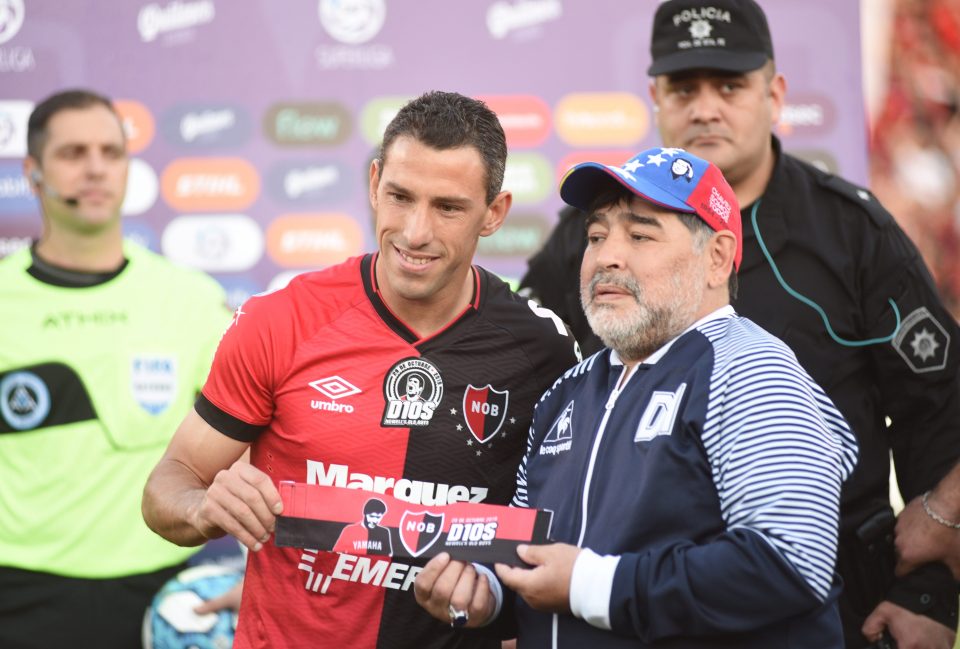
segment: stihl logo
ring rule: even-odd
[[[358,489],[386,494],[407,502],[426,505],[441,505],[459,502],[483,502],[488,492],[488,487],[472,487],[424,481],[373,476],[357,472],[350,472],[348,465],[334,464],[327,465],[319,461],[307,460],[307,483],[316,485]]]

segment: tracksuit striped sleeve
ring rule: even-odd
[[[799,366],[789,349],[779,341],[770,337],[761,345],[750,330],[756,326],[742,319],[743,327],[730,330],[723,321],[706,324],[700,331],[714,342],[715,362],[710,388],[710,398],[702,438],[719,496],[721,512],[729,530],[752,530],[773,546],[798,572],[821,601],[825,600],[832,583],[837,550],[837,531],[841,483],[851,474],[856,460],[856,442],[846,422],[820,388]],[[751,345],[742,345],[748,337]]]

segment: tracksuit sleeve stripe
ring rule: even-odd
[[[788,348],[772,338],[767,344],[740,345],[748,338],[756,344],[752,323],[741,322],[740,330],[724,337],[712,336],[709,326],[702,331],[715,345],[716,361],[711,379],[711,403],[718,406],[708,410],[702,437],[720,499],[721,513],[729,529],[746,528],[762,536],[798,572],[821,601],[825,599],[832,583],[836,556],[841,482],[852,472],[856,457],[856,443],[845,421],[827,397],[798,364]]]

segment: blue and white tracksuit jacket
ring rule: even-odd
[[[541,614],[517,597],[516,609],[520,647],[636,647],[772,649],[841,649],[842,637],[836,602],[839,586],[834,577],[841,484],[856,465],[856,442],[840,412],[800,366],[787,346],[727,306],[704,318],[637,367],[623,384],[624,367],[614,352],[603,350],[566,372],[543,397],[535,411],[514,505],[553,510],[552,540],[582,546],[571,581],[572,615]]]

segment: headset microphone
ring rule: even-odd
[[[47,185],[43,180],[42,174],[39,169],[34,169],[31,174],[31,178],[35,184],[39,187],[44,194],[72,208],[76,208],[79,204],[79,200],[75,197],[64,197]]]

